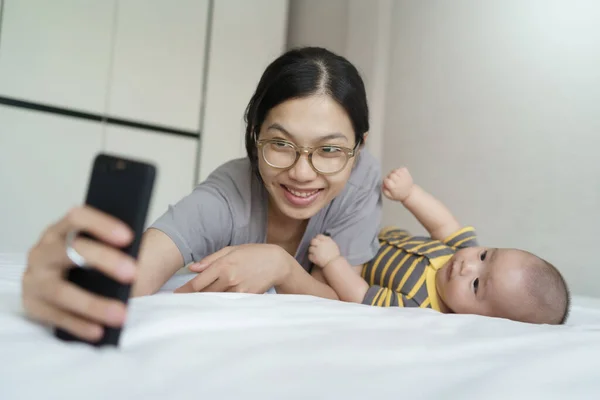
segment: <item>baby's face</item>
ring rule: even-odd
[[[454,313],[503,317],[510,318],[509,314],[523,306],[526,300],[525,276],[523,266],[532,255],[521,250],[474,247],[459,250],[436,274],[436,286],[442,302]]]

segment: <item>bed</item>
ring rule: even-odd
[[[261,399],[364,399],[368,398],[469,399],[565,399],[592,399],[600,396],[600,300],[575,296],[572,316],[566,327],[537,326],[496,319],[464,315],[443,315],[427,310],[378,308],[326,300],[308,296],[221,294],[173,294],[169,292],[186,276],[177,275],[156,295],[133,299],[120,348],[95,349],[81,344],[65,344],[54,339],[49,330],[22,317],[19,290],[24,261],[23,255],[0,255],[0,399],[216,399],[220,398]]]

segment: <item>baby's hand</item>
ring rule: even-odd
[[[340,256],[339,246],[330,237],[320,234],[311,240],[309,251],[309,260],[316,265],[322,268],[328,265],[331,261]]]
[[[389,173],[383,182],[383,192],[385,196],[392,200],[403,202],[410,194],[413,187],[413,179],[407,168],[403,167],[403,168],[396,169]]]

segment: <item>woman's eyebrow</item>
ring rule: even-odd
[[[268,130],[276,130],[280,132],[286,136],[291,139],[294,139],[294,136],[290,133],[287,130],[277,123],[273,123],[275,124],[271,124],[267,129]]]
[[[292,140],[297,140],[297,138],[278,123],[272,123],[266,130],[276,130],[280,132],[284,135]],[[341,133],[337,132],[333,133],[327,134],[318,138],[319,141],[324,141],[336,139],[342,139],[348,141],[347,137]]]

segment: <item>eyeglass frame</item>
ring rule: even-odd
[[[261,139],[256,142],[257,148],[261,150],[260,152],[263,159],[270,167],[282,170],[287,170],[291,169],[296,165],[302,154],[306,153],[308,162],[312,169],[317,173],[323,175],[333,175],[339,173],[347,166],[349,161],[357,155],[358,142],[353,149],[347,147],[336,145],[323,145],[315,147],[299,146],[292,142],[280,139]],[[314,152],[323,147],[334,147],[339,149],[346,154],[346,160],[343,166],[335,172],[322,172],[315,167],[312,161],[312,156]],[[286,167],[279,167],[272,164],[267,160],[264,154],[264,145],[272,143],[284,143],[292,146],[296,153],[296,158],[290,166]]]

